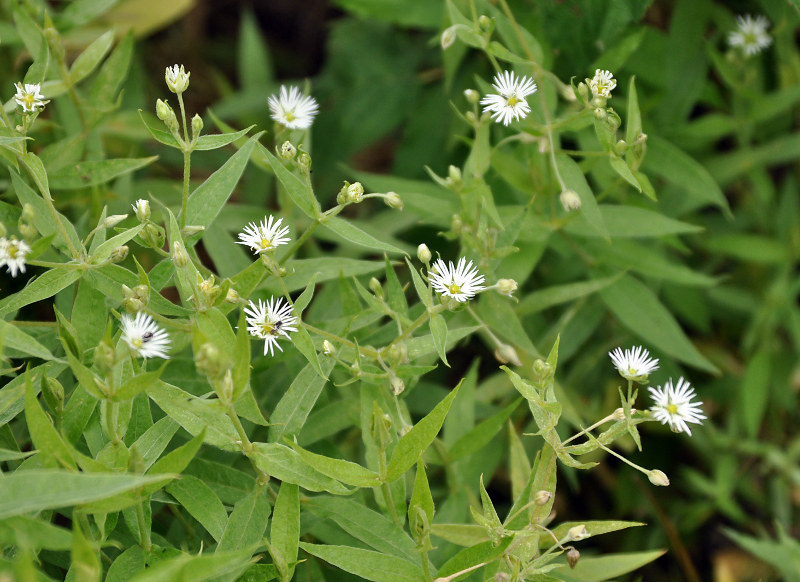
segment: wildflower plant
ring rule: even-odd
[[[661,457],[649,439],[661,439],[714,456],[718,394],[707,387],[725,360],[722,345],[691,341],[686,329],[707,329],[718,312],[692,317],[708,301],[734,311],[751,299],[747,293],[712,294],[718,278],[681,264],[700,229],[688,216],[731,214],[730,206],[709,173],[663,136],[646,134],[652,93],[678,86],[633,75],[637,43],[661,42],[631,34],[591,62],[563,70],[572,57],[549,49],[555,33],[519,20],[507,2],[446,2],[403,15],[367,0],[335,35],[331,47],[352,45],[351,59],[379,47],[399,85],[415,80],[414,91],[376,91],[374,78],[339,80],[342,64],[300,86],[274,83],[255,21],[245,12],[239,49],[240,88],[203,70],[133,58],[136,37],[108,32],[75,49],[99,21],[87,2],[53,14],[8,6],[20,34],[9,41],[27,68],[6,96],[0,150],[7,189],[0,204],[0,371],[7,382],[0,389],[0,578],[92,580],[401,580],[429,582],[619,579],[659,558],[664,551],[638,545],[635,552],[610,551],[603,541],[640,527],[660,536],[658,520],[632,521],[643,513],[568,500],[599,463],[624,492],[671,485],[714,491],[705,475]],[[409,176],[386,176],[350,167],[351,156],[380,137],[374,127],[418,142],[397,149],[395,161]],[[410,38],[405,52],[436,50],[413,62],[374,31],[350,35],[370,12],[395,22],[429,29],[435,49]],[[740,20],[740,36],[726,36],[736,50],[766,49],[768,25],[757,19]],[[192,111],[202,87],[217,86],[226,96],[207,111]],[[424,100],[452,133],[437,142],[439,124],[412,99]],[[774,298],[796,288],[791,269],[783,269]],[[155,99],[129,110],[142,78]],[[742,421],[758,428],[758,402]],[[412,69],[437,59],[436,74]],[[770,368],[767,352],[752,377]],[[686,104],[676,99],[653,118]],[[783,248],[765,245],[767,262]],[[757,240],[731,241],[740,251]]]

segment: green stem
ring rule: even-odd
[[[421,560],[422,566],[425,582],[432,582],[433,580],[430,570],[429,566],[428,553],[426,550],[421,550]]]
[[[186,218],[189,193],[190,179],[191,155],[191,150],[184,150],[183,187],[180,226],[183,229],[186,225]]]
[[[140,546],[147,552],[151,552],[152,545],[150,531],[146,524],[143,505],[145,500],[141,500],[136,506],[136,510],[137,522],[139,530]]]

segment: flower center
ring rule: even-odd
[[[33,108],[35,101],[35,95],[31,93],[26,93],[23,97],[23,102],[24,100],[25,104],[24,108],[27,109],[33,109]]]
[[[523,101],[516,96],[517,95],[513,95],[507,99],[507,106],[512,107],[513,107]]]
[[[12,259],[15,259],[17,255],[18,251],[18,249],[17,245],[12,243],[13,244],[10,244],[7,251],[9,255]]]
[[[667,405],[666,404],[665,409],[668,413],[669,414],[675,416],[678,412],[678,407],[674,404],[671,403]]]
[[[285,115],[286,120],[290,122],[295,120],[296,118],[293,112],[287,111],[286,110]]]
[[[144,342],[145,341],[141,338],[136,338],[132,340],[132,343],[136,349],[143,347]]]
[[[262,238],[260,244],[261,249],[267,249],[272,247],[272,241],[268,238]]]
[[[461,288],[458,284],[454,283],[452,283],[446,286],[448,290],[451,295],[455,295],[461,293]]]

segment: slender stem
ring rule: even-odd
[[[241,448],[247,457],[258,476],[258,481],[260,485],[265,486],[269,483],[270,477],[268,473],[258,466],[255,460],[250,456],[253,452],[255,448],[246,433],[232,402],[229,402],[226,408],[226,413],[231,420],[236,430],[241,442]]]
[[[143,505],[145,501],[143,500],[136,504],[136,510],[137,522],[139,530],[140,545],[146,552],[150,552],[152,545],[150,534],[150,531],[146,524]]]
[[[605,423],[615,419],[614,415],[612,414],[600,420],[594,424],[582,430],[566,440],[562,441],[562,445],[567,443],[592,430]]]
[[[319,219],[315,219],[297,240],[289,248],[285,255],[280,260],[277,264],[282,265],[290,258],[291,258],[300,247],[313,233],[321,224]]]
[[[429,566],[428,553],[426,550],[421,550],[421,560],[423,571],[424,576],[426,582],[431,582],[433,579],[430,570]]]
[[[181,217],[180,224],[181,228],[186,227],[186,218],[189,193],[190,179],[191,155],[191,150],[187,149],[183,152],[184,156],[182,200],[181,213]]]

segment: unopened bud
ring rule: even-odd
[[[229,303],[235,304],[239,302],[240,298],[239,294],[234,288],[229,288],[226,294],[225,301]]]
[[[25,203],[22,208],[22,212],[20,218],[22,220],[28,222],[33,222],[35,217],[35,208],[29,203]]]
[[[227,368],[225,365],[224,359],[218,347],[212,343],[206,342],[201,345],[194,355],[196,369],[205,375],[210,378],[217,378],[223,374]]]
[[[110,258],[111,263],[118,263],[124,261],[127,257],[129,253],[129,247],[126,245],[116,247],[111,253]]]
[[[127,218],[127,213],[122,215],[113,215],[106,218],[103,223],[103,227],[107,229],[112,228]]]
[[[62,410],[65,395],[63,386],[57,379],[42,375],[42,392],[48,405],[54,412]]]
[[[500,363],[505,364],[511,363],[515,366],[520,366],[521,364],[517,353],[513,347],[507,344],[500,344],[494,352],[495,357]]]
[[[203,280],[201,276],[198,273],[197,278],[201,280],[198,283],[198,291],[200,295],[200,303],[202,307],[209,307],[213,305],[219,295],[221,289],[217,284],[216,286],[214,276],[212,275],[207,279]]]
[[[457,188],[461,186],[462,180],[462,173],[460,169],[456,166],[450,165],[448,169],[448,177],[447,179],[450,183],[451,187]]]
[[[512,279],[499,279],[497,283],[497,290],[499,293],[510,297],[517,288],[518,286],[516,281]]]
[[[205,231],[205,227],[200,225],[187,225],[180,230],[181,236],[185,239],[189,238]]]
[[[478,118],[473,111],[467,111],[465,114],[465,118],[470,124],[474,125],[478,122]],[[481,116],[481,120],[489,119],[490,113],[486,112]]]
[[[388,192],[384,197],[384,201],[387,206],[397,209],[401,210],[405,207],[403,201],[399,195],[393,192]]]
[[[614,147],[614,152],[619,156],[624,156],[628,149],[628,145],[626,141],[621,139],[622,140],[618,140]]]
[[[566,557],[568,564],[570,568],[574,568],[580,558],[580,552],[576,548],[572,547],[566,552]]]
[[[613,420],[618,421],[624,421],[626,418],[624,409],[620,407],[621,408],[617,408],[611,416]],[[630,413],[632,414],[636,412],[636,408],[631,408]]]
[[[177,94],[185,92],[189,85],[190,72],[186,72],[183,65],[178,65],[176,64],[171,67],[167,67],[165,71],[165,81],[170,91]]]
[[[116,362],[116,353],[113,347],[108,344],[104,341],[101,341],[95,349],[94,356],[94,362],[95,368],[103,374],[108,375],[112,372]]]
[[[131,290],[132,296],[146,303],[149,301],[150,291],[150,287],[146,285],[142,284],[136,286]]]
[[[179,131],[179,126],[177,118],[171,107],[164,101],[158,99],[156,105],[156,113],[158,118],[163,121],[167,128],[173,133]]]
[[[204,125],[203,121],[199,114],[195,114],[191,121],[192,140],[196,140],[199,137]]]
[[[132,206],[135,212],[136,216],[139,221],[143,222],[149,219],[151,215],[150,206],[149,201],[145,199],[138,199]]]
[[[392,376],[390,379],[390,384],[392,392],[396,397],[403,393],[405,389],[405,385],[402,379],[396,376]]]
[[[463,228],[463,222],[459,214],[453,214],[451,221],[451,231],[456,235],[460,234]]]
[[[669,486],[670,482],[668,478],[665,473],[659,470],[652,470],[647,473],[649,479],[651,483],[657,486]]]
[[[348,202],[359,203],[363,201],[364,189],[360,182],[356,182],[349,185],[347,189],[347,194]]]
[[[589,98],[590,91],[586,83],[582,82],[577,85],[579,95],[582,101],[586,102]]]
[[[532,367],[535,377],[542,381],[552,376],[554,371],[552,365],[538,358],[534,363]]]
[[[494,27],[494,20],[486,15],[481,15],[478,20],[478,24],[481,30],[488,33],[492,31]]]
[[[297,158],[297,162],[300,167],[307,172],[311,169],[312,159],[309,154],[305,152],[301,152]]]
[[[127,313],[137,313],[145,308],[145,303],[135,297],[123,299],[122,305]]]
[[[605,109],[599,107],[594,109],[594,117],[599,120],[603,120],[607,119],[607,113]]]
[[[408,362],[408,350],[406,344],[403,342],[398,342],[391,345],[387,351],[387,357],[392,363],[402,364]]]
[[[509,582],[510,578],[509,574],[508,574],[504,572],[499,572],[494,575],[494,582]]]
[[[173,242],[173,248],[172,259],[175,264],[180,267],[184,267],[190,262],[190,258],[182,244],[178,241]]]
[[[372,277],[369,282],[369,286],[370,290],[374,293],[377,298],[383,298],[383,290],[380,282],[376,277]]]
[[[441,46],[443,50],[447,49],[455,42],[456,38],[456,31],[457,25],[453,25],[444,30],[441,35],[440,40]]]
[[[425,243],[423,243],[418,246],[417,251],[417,256],[420,261],[424,264],[429,264],[431,260],[432,256],[431,252]]]
[[[36,238],[38,232],[33,224],[22,222],[18,225],[18,229],[23,239],[29,242]],[[4,233],[0,235],[0,236],[4,236]]]
[[[285,141],[282,145],[279,152],[279,156],[283,159],[288,160],[294,159],[296,155],[297,151],[294,145],[290,141]]]
[[[568,530],[568,537],[570,540],[577,541],[590,537],[591,534],[587,530],[585,525],[581,524],[573,527]]]
[[[553,495],[552,493],[546,490],[539,490],[534,496],[534,504],[541,506],[545,505],[552,499]]]
[[[218,396],[223,403],[229,403],[233,401],[234,387],[231,369],[227,369],[221,382],[216,388]]]
[[[333,345],[330,341],[326,340],[324,340],[322,345],[323,349],[323,353],[328,356],[331,356],[335,354],[335,349]]]
[[[467,101],[471,104],[477,104],[480,99],[480,93],[473,89],[467,89],[464,91],[464,95]]]
[[[581,206],[581,201],[579,195],[575,191],[570,189],[565,189],[567,190],[562,191],[559,198],[562,206],[564,210],[568,212],[579,209]]]

